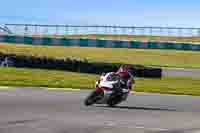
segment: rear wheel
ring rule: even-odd
[[[107,105],[111,107],[115,107],[116,105],[120,103],[121,99],[121,96],[116,96],[112,95],[107,102]]]

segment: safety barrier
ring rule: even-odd
[[[96,74],[100,74],[103,72],[117,71],[119,67],[121,64],[114,63],[94,62],[90,62],[85,59],[83,60],[71,58],[58,59],[47,57],[40,57],[24,55],[13,54],[9,54],[1,53],[0,51],[0,60],[1,64],[0,67],[11,67],[9,66],[20,68],[36,68],[52,70],[60,70],[85,73]],[[162,76],[162,69],[159,67],[153,67],[138,65],[127,64],[130,68],[130,72],[132,72],[135,76],[139,77],[154,78],[161,78]]]
[[[127,41],[113,40],[93,39],[86,39],[80,38],[81,39],[64,38],[60,38],[44,37],[40,37],[22,36],[4,35],[0,35],[0,42],[12,43],[21,44],[27,44],[40,45],[44,45],[57,46],[55,45],[64,46],[70,46],[95,47],[114,48],[141,48],[146,49],[144,48],[151,49],[168,49],[183,50],[187,50],[200,51],[200,45],[198,44],[186,43],[166,42],[151,42],[131,41]]]

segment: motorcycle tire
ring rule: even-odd
[[[121,102],[121,99],[117,96],[111,96],[109,100],[107,101],[107,105],[110,107],[114,107]]]
[[[91,94],[86,98],[84,102],[85,106],[91,106],[92,105],[98,100],[97,96],[97,92],[95,89],[92,93],[91,91]]]

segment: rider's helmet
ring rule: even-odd
[[[117,74],[129,75],[129,69],[128,65],[121,65],[117,72]]]

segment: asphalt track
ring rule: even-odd
[[[200,69],[192,69],[186,68],[188,69],[184,68],[162,68],[162,74],[163,76],[172,77],[187,77],[196,78],[200,78]]]
[[[53,91],[28,88],[18,88],[16,89],[6,90],[1,89],[0,94],[0,133],[200,133],[200,97],[164,95],[143,93],[133,95],[131,94],[127,102],[124,103],[115,108],[110,108],[106,106],[97,106],[85,107],[83,104],[83,99],[88,95],[89,91],[80,91],[73,92]]]

